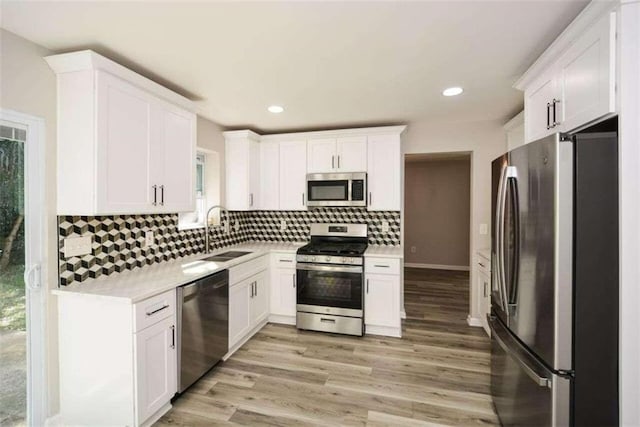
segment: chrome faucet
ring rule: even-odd
[[[222,213],[223,211],[227,213],[228,215],[228,210],[224,207],[220,205],[214,205],[207,210],[204,220],[205,220],[205,253],[208,253],[210,244],[209,243],[209,216],[211,211],[215,209],[220,209],[220,224],[222,227]],[[230,220],[229,218],[228,221]]]

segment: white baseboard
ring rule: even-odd
[[[290,325],[296,325],[296,316],[289,316],[283,315],[271,314],[269,317],[268,322],[271,323]]]
[[[471,317],[470,314],[467,318],[467,322],[469,326],[476,327],[481,327],[483,326],[481,321],[479,318],[473,317]]]
[[[47,427],[63,427],[64,423],[61,414],[58,413],[46,419],[45,422],[44,426]]]
[[[433,264],[415,263],[408,263],[404,262],[404,267],[414,268],[431,269],[445,270],[462,271],[470,271],[470,266],[448,265]]]

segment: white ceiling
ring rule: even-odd
[[[422,120],[466,121],[507,119],[522,107],[522,95],[510,86],[583,8],[588,1],[473,1],[407,2],[156,2],[48,2],[2,1],[1,27],[60,53],[89,47],[197,101],[201,109],[200,114],[226,127],[273,131],[398,123]],[[443,98],[441,90],[454,84],[466,88],[463,96]],[[287,111],[277,116],[266,111],[267,105],[282,104]]]

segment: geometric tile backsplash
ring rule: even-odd
[[[58,216],[59,250],[59,279],[62,286],[139,268],[149,265],[204,252],[204,229],[178,230],[178,214],[156,214],[152,215],[128,215],[91,217],[83,216]],[[369,212],[364,208],[321,208],[307,211],[251,211],[247,212],[233,211],[223,214],[222,223],[238,224],[238,230],[231,226],[227,235],[222,228],[210,228],[210,237],[211,250],[249,241],[287,241],[292,242],[308,240],[310,223],[319,222],[367,223],[369,227],[369,244],[396,246],[400,244],[400,211]],[[92,236],[92,253],[84,256],[64,258],[63,243],[66,237]],[[154,244],[145,248],[144,244],[146,231],[154,231]],[[382,221],[389,222],[389,233],[382,233]],[[286,220],[286,231],[281,231],[281,220]]]

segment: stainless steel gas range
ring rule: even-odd
[[[311,242],[297,251],[297,272],[296,276],[297,296],[297,328],[302,329],[361,336],[364,331],[364,253],[367,248],[367,224],[311,224]]]

